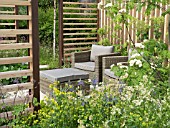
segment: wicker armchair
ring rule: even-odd
[[[112,53],[101,55],[95,56],[95,60],[94,62],[90,61],[90,59],[91,51],[82,51],[84,52],[80,52],[72,53],[72,68],[77,68],[78,66],[80,64],[86,64],[86,65],[85,69],[78,68],[79,69],[85,71],[87,71],[89,74],[89,78],[92,79],[96,79],[99,81],[97,82],[102,82],[102,58],[108,56],[118,56],[121,54],[119,53]]]
[[[124,65],[128,65],[128,56],[112,56],[108,57],[104,57],[102,58],[103,64],[103,72],[102,70],[103,74],[103,80],[106,81],[110,80],[111,79],[117,79],[117,76],[115,76],[113,71],[111,71],[110,66],[113,64],[117,65],[116,64],[121,62],[123,66]]]

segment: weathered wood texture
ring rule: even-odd
[[[97,31],[96,33],[98,26],[98,16],[97,1],[96,3],[92,3],[82,2],[84,3],[77,2],[73,2],[70,0],[70,2],[65,2],[64,0],[60,0],[60,5],[63,5],[62,8],[60,7],[59,11],[63,11],[61,16],[61,13],[60,16],[62,19],[60,23],[60,26],[63,26],[60,31],[59,33],[60,35],[59,37],[63,39],[59,39],[60,41],[60,49],[63,52],[59,51],[64,54],[60,54],[60,59],[63,59],[64,62],[70,61],[70,53],[73,52],[77,51],[78,52],[88,50],[90,49],[91,45],[97,43]],[[83,8],[82,5],[85,6],[87,7],[85,8]],[[63,41],[62,45],[61,42],[61,41]]]
[[[3,52],[10,53],[12,49],[12,51],[19,50],[23,50],[23,49],[27,51],[26,56],[25,53],[24,53],[12,56],[8,56],[1,54],[0,59],[0,65],[1,67],[6,65],[17,64],[28,64],[27,69],[20,69],[16,71],[16,69],[11,71],[4,72],[0,72],[0,80],[8,79],[11,78],[15,78],[19,79],[22,77],[26,77],[27,75],[28,80],[24,83],[20,82],[16,84],[6,85],[0,82],[0,93],[2,97],[3,95],[4,96],[8,93],[12,94],[14,92],[20,91],[24,91],[25,89],[26,94],[26,98],[22,97],[9,97],[5,99],[1,99],[1,97],[0,98],[0,105],[12,105],[24,103],[24,102],[29,104],[30,108],[27,110],[29,110],[33,111],[34,107],[33,109],[32,102],[33,96],[37,98],[39,102],[40,97],[39,94],[39,58],[38,54],[39,50],[38,33],[38,0],[23,0],[25,1],[19,0],[1,0],[0,3],[0,8],[2,9],[0,12],[0,53]],[[29,9],[27,10],[27,14],[21,15],[18,12],[18,6],[25,6]],[[17,22],[21,20],[23,21],[27,21],[27,25],[26,29],[20,29]],[[0,114],[0,118],[4,118],[1,115],[6,115],[2,113]],[[25,40],[21,39],[21,37],[25,37],[26,39]],[[11,113],[11,118],[12,116],[12,112],[8,112]],[[10,10],[11,11],[6,11],[6,10]],[[19,39],[17,38],[20,37]]]
[[[115,24],[111,18],[111,17],[108,16],[106,10],[103,8],[101,8],[100,11],[100,28],[106,28],[104,29],[108,32],[105,34],[105,38],[108,38],[111,44],[124,44],[125,42],[130,40],[130,38],[136,43],[138,43],[142,41],[141,39],[137,38],[136,34],[137,30],[136,28],[137,28],[136,24],[133,24],[127,27],[123,24],[122,25],[121,30],[116,31],[114,30]],[[164,11],[168,9],[168,4],[167,6],[159,4],[160,8],[161,9],[158,9],[152,10],[151,14],[149,16],[145,15],[144,14],[146,10],[146,7],[141,7],[143,8],[139,11],[137,11],[137,8],[135,8],[129,12],[130,15],[141,21],[143,21],[151,26],[147,33],[148,35],[148,39],[152,39],[155,38],[154,32],[153,21],[149,21],[149,19],[156,17],[162,16],[161,15]],[[165,43],[169,44],[168,34],[169,20],[169,15],[166,15],[164,20],[164,24],[162,24],[161,33],[161,37],[165,42]],[[123,10],[126,6],[126,5],[127,4],[124,3],[120,4],[120,6]],[[104,7],[106,4],[106,0],[101,0],[101,4],[102,2]],[[115,0],[109,0],[113,2],[111,3],[114,4]],[[116,36],[117,37],[113,37],[113,32]],[[130,36],[129,35],[127,34],[130,34]],[[143,27],[142,25],[141,27]]]

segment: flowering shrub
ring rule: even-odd
[[[154,89],[149,87],[145,87],[144,85],[138,86],[130,86],[117,84],[113,85],[104,85],[99,87],[92,90],[91,94],[87,96],[82,96],[84,95],[79,96],[74,92],[59,91],[55,86],[57,84],[52,84],[51,87],[53,89],[53,93],[52,97],[47,97],[40,103],[41,109],[35,115],[31,114],[27,116],[22,116],[12,124],[13,128],[21,127],[45,128],[93,128],[91,127],[98,128],[131,127],[144,127],[142,128],[149,127],[153,128],[156,127],[170,127],[170,121],[169,123],[170,114],[169,109],[170,111],[170,96],[169,98],[170,91],[168,88],[165,95],[162,99],[156,98],[154,92],[153,94]]]
[[[166,89],[169,82],[168,80],[169,76],[169,69],[168,60],[170,57],[170,52],[169,52],[166,44],[160,41],[158,42],[153,40],[149,40],[141,43],[142,47],[143,48],[137,48],[135,49],[135,53],[133,52],[130,58],[129,62],[129,66],[127,67],[126,68],[119,65],[118,67],[112,67],[112,69],[115,73],[116,75],[120,77],[126,75],[124,74],[128,74],[128,76],[123,79],[122,79],[127,85],[134,86],[144,84],[144,85],[153,86],[157,86],[157,88],[161,88],[166,87]]]

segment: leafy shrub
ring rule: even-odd
[[[40,42],[44,45],[52,46],[50,45],[52,45],[53,37],[53,18],[54,12],[53,8],[50,8],[46,10],[46,11],[40,8],[39,11],[39,34]],[[55,27],[57,27],[56,30],[56,41],[58,38],[58,25]],[[55,20],[57,20],[56,24],[58,24],[58,18]],[[58,9],[57,12],[58,14]]]
[[[170,91],[168,88],[166,94],[164,94],[164,98],[155,97],[155,94],[151,93],[156,89],[144,86],[133,86],[135,87],[124,85],[120,85],[115,82],[115,84],[102,86],[94,89],[89,96],[79,95],[76,91],[70,92],[65,91],[60,91],[55,87],[56,83],[50,85],[53,90],[52,97],[47,97],[40,103],[41,107],[37,114],[38,118],[32,114],[27,117],[21,116],[13,123],[13,127],[30,127],[38,128],[43,127],[54,128],[93,128],[91,127],[98,128],[103,128],[126,127],[139,127],[143,128],[148,127],[170,127],[169,121],[170,115],[169,109],[170,101],[169,95]],[[71,85],[68,89],[72,89]]]

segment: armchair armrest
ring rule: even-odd
[[[115,65],[120,62],[126,63],[128,60],[128,56],[112,56],[110,57],[103,57],[103,69],[109,69],[112,64],[116,64]]]
[[[77,52],[71,53],[71,57],[72,67],[74,67],[75,63],[80,62],[86,62],[90,61],[90,57],[91,51],[84,51],[80,52]]]
[[[103,65],[102,60],[103,57],[114,56],[119,56],[122,54],[118,53],[109,53],[111,54],[107,54],[95,56],[95,72],[98,74],[99,82],[102,82],[102,69]]]

